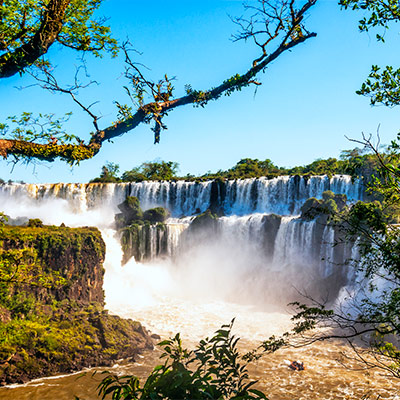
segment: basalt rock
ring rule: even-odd
[[[118,205],[119,210],[122,212],[122,216],[123,222],[125,226],[130,225],[132,222],[144,219],[143,218],[143,212],[140,205],[138,198],[133,196],[128,196],[122,203]],[[121,214],[116,215],[121,218]]]
[[[61,373],[68,373],[92,366],[112,366],[118,359],[125,358],[133,359],[140,351],[152,347],[152,340],[149,333],[137,322],[109,314],[104,309],[103,277],[104,270],[102,265],[105,253],[105,246],[100,233],[96,228],[73,228],[49,226],[37,226],[25,227],[5,226],[0,228],[0,325],[0,385],[17,382],[21,383],[34,378]]]
[[[147,221],[144,223],[134,223],[129,226],[122,229],[121,232],[121,242],[123,253],[123,265],[133,257],[139,262],[148,261],[161,256],[166,255],[168,246],[167,226],[163,223],[151,224]]]
[[[280,226],[282,217],[278,215],[274,214],[264,215],[262,223],[263,223],[264,244],[263,248],[266,256],[272,257],[273,256],[275,240]]]
[[[157,207],[152,209],[146,210],[143,214],[143,220],[148,221],[152,224],[157,223],[161,223],[165,222],[166,219],[169,218],[170,214],[165,208],[161,207]]]

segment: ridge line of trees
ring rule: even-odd
[[[178,175],[179,167],[178,162],[159,160],[157,159],[150,162],[145,162],[138,166],[126,171],[121,174],[119,165],[112,162],[107,162],[102,168],[101,175],[90,181],[93,183],[97,182],[102,183],[133,182],[165,180],[167,181],[174,180],[203,181],[217,179],[240,179],[262,177],[272,178],[284,175],[301,175],[305,176],[320,175],[326,175],[331,176],[337,174],[343,174],[350,175],[354,178],[363,177],[369,182],[374,176],[378,176],[378,163],[375,156],[371,153],[358,148],[353,148],[355,149],[342,151],[339,159],[334,158],[322,159],[318,159],[309,164],[302,166],[297,166],[290,168],[280,167],[274,164],[270,159],[262,160],[247,158],[242,159],[234,166],[225,171],[209,172],[199,176],[189,174],[182,176]],[[390,157],[389,153],[382,153],[382,157],[386,159]]]

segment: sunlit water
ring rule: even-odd
[[[179,332],[187,346],[193,347],[200,338],[212,335],[215,330],[235,318],[234,333],[241,337],[240,347],[243,352],[253,349],[264,339],[273,334],[280,334],[291,327],[290,316],[284,309],[276,307],[279,290],[274,292],[273,307],[256,300],[260,295],[259,291],[253,290],[229,271],[221,260],[219,266],[202,261],[188,259],[185,268],[166,261],[148,264],[139,264],[132,260],[121,267],[121,248],[113,230],[108,228],[114,213],[108,208],[89,212],[84,210],[79,213],[69,211],[67,201],[53,201],[40,204],[19,202],[3,203],[3,211],[14,217],[23,215],[42,218],[44,222],[58,224],[64,222],[71,226],[95,225],[100,227],[107,246],[105,266],[106,270],[104,285],[107,307],[112,313],[141,321],[148,329],[164,338]],[[330,342],[297,349],[286,349],[264,357],[249,367],[251,377],[258,380],[257,387],[265,392],[271,400],[330,399],[361,399],[369,394],[371,399],[400,399],[400,383],[377,370],[364,371],[356,361],[344,358],[344,353],[351,355],[351,350],[344,343]],[[21,400],[68,400],[78,396],[82,399],[92,400],[97,399],[96,388],[102,376],[92,372],[105,370],[98,368],[74,374],[35,380],[23,385],[13,385],[0,389],[0,399]],[[124,365],[120,362],[110,370],[119,374],[134,374],[143,379],[159,361],[160,350],[146,352],[132,364]],[[290,370],[287,365],[292,359],[304,362],[307,370],[299,372]],[[268,293],[263,293],[264,297],[268,298]]]

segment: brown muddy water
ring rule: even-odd
[[[356,400],[367,399],[374,400],[380,399],[400,400],[400,380],[388,376],[379,370],[364,370],[362,364],[345,357],[345,354],[352,356],[352,351],[348,344],[337,342],[316,343],[311,346],[298,349],[285,349],[271,355],[267,355],[249,366],[249,374],[252,379],[258,380],[256,387],[266,393],[270,400],[324,400],[337,399]],[[12,385],[0,389],[0,400],[70,400],[77,396],[83,400],[98,400],[96,388],[104,375],[100,374],[105,368],[95,368],[74,374],[35,380],[24,385]],[[190,308],[180,307],[181,313],[179,318],[172,306],[168,307],[176,319],[171,319],[165,308],[161,307],[146,316],[149,318],[164,315],[157,324],[149,325],[154,332],[157,325],[164,338],[169,336],[168,328],[179,328],[183,333],[187,329],[189,339],[184,343],[190,347],[194,347],[196,340],[207,331],[210,335],[218,327],[222,319],[226,319],[228,310],[237,314],[242,311],[237,305],[229,307],[225,304],[210,304],[208,305],[194,305]],[[241,336],[240,347],[243,352],[250,350],[259,344],[259,338],[263,336],[262,330],[269,335],[276,333],[288,324],[288,316],[284,314],[253,312],[243,314],[238,316],[235,322],[235,334]],[[134,364],[117,365],[107,370],[119,374],[133,374],[143,379],[147,376],[153,367],[159,363],[160,349],[141,354]],[[293,371],[287,367],[288,361],[301,360],[306,366],[306,371]],[[199,318],[190,325],[181,325],[180,321],[188,317],[188,313],[198,313]],[[258,330],[254,324],[258,320]],[[274,328],[267,330],[273,324]],[[146,318],[142,315],[142,320]]]
[[[233,298],[231,302],[221,301],[217,295],[228,285],[229,276],[224,280],[215,282],[205,290],[205,272],[199,267],[198,274],[181,285],[164,265],[144,265],[131,263],[122,268],[115,260],[121,260],[122,256],[120,245],[111,232],[102,232],[107,244],[106,271],[104,285],[107,307],[111,313],[141,321],[150,331],[167,338],[179,332],[188,347],[193,348],[200,339],[213,334],[223,324],[227,324],[235,317],[233,333],[241,338],[240,346],[243,352],[253,349],[271,335],[279,335],[291,328],[290,314],[281,311],[240,304]],[[257,388],[265,392],[270,400],[364,400],[400,400],[400,381],[385,375],[381,370],[363,370],[363,365],[344,357],[343,352],[352,355],[350,346],[339,342],[321,342],[308,347],[282,350],[274,354],[265,356],[249,367],[249,377],[258,380]],[[98,400],[96,389],[103,376],[98,373],[93,376],[94,371],[100,372],[105,369],[97,368],[68,375],[35,380],[23,385],[16,385],[0,388],[0,400],[72,400],[77,396],[83,400]],[[134,374],[143,380],[159,361],[160,350],[144,352],[132,365],[115,365],[110,371],[119,374]],[[303,361],[306,367],[306,371],[293,371],[286,366],[293,360]]]

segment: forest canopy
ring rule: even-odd
[[[101,175],[90,182],[101,182],[105,183],[120,182],[138,182],[150,180],[179,180],[198,181],[216,179],[241,179],[261,177],[266,177],[271,178],[286,175],[305,175],[303,176],[345,174],[350,175],[354,178],[365,178],[367,183],[371,180],[373,176],[379,177],[378,168],[379,164],[374,154],[365,149],[355,148],[351,150],[344,150],[341,154],[339,159],[334,158],[322,159],[318,159],[307,165],[289,168],[276,166],[270,159],[261,160],[248,158],[239,160],[236,165],[224,171],[220,170],[216,172],[208,172],[199,176],[189,174],[182,176],[178,175],[179,167],[179,163],[171,161],[155,160],[151,162],[146,162],[119,175],[119,165],[110,161],[102,167]],[[383,158],[389,160],[397,165],[398,160],[394,160],[392,156],[388,153],[381,153]]]

